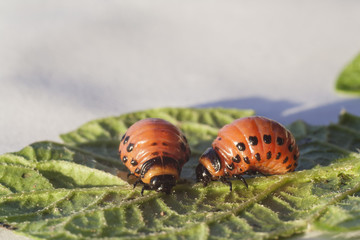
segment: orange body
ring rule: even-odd
[[[140,178],[143,183],[148,184],[153,176],[166,175],[173,175],[177,179],[179,178],[183,165],[189,160],[190,150],[186,138],[178,128],[170,123],[161,119],[151,118],[138,121],[130,127],[122,138],[119,149],[120,158],[130,171],[131,173]]]
[[[297,160],[299,156],[299,149],[292,134],[282,125],[272,120],[262,117],[255,116],[253,117],[243,118],[236,120],[232,123],[225,126],[220,130],[217,137],[212,144],[212,148],[216,153],[220,161],[220,167],[216,168],[209,158],[205,156],[200,158],[200,162],[209,172],[212,176],[214,180],[224,176],[233,176],[250,172],[260,172],[264,174],[283,174],[287,172],[294,171],[297,166]]]

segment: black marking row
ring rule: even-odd
[[[185,143],[187,143],[187,140],[185,136],[183,134],[182,137],[183,141],[180,143],[180,147],[183,152],[186,152],[187,149]],[[130,138],[130,136],[126,136],[126,132],[122,137],[120,141],[121,144],[121,141],[124,145],[128,143]],[[135,144],[130,142],[126,148],[126,151],[129,153],[133,151],[134,149]],[[137,160],[133,159],[129,163],[133,166],[137,166],[138,164]],[[128,161],[128,158],[125,154],[121,159],[124,164]],[[154,152],[151,154],[155,156],[159,155],[159,152]],[[152,146],[156,146],[158,142],[154,142],[150,145]],[[167,146],[168,146],[168,143],[164,142],[162,142],[162,145]],[[135,173],[139,173],[140,170],[136,168]],[[169,155],[169,153],[165,152],[162,153],[165,155]],[[119,154],[121,158],[121,151],[119,151]]]
[[[249,136],[248,141],[250,145],[255,146],[258,144],[258,140],[256,136]],[[241,142],[240,142],[236,144],[236,148],[237,147],[239,151],[244,151],[246,150],[246,146],[245,143]],[[263,136],[263,140],[265,144],[269,144],[272,142],[271,137],[271,135],[268,135],[264,134]],[[276,143],[280,146],[284,144],[284,139],[280,137],[277,137],[277,139]],[[293,144],[289,144],[288,149],[291,153],[294,149],[294,145]],[[218,139],[221,140],[221,138]]]
[[[240,163],[241,161],[241,156],[238,154],[232,158],[232,161],[236,163]],[[271,151],[270,151],[266,153],[266,158],[267,160],[271,159],[272,155]],[[254,155],[256,160],[261,161],[261,155],[258,153],[257,153]],[[250,164],[250,162],[248,160],[249,158],[245,156],[244,158],[243,156],[244,161],[248,164]],[[276,160],[280,159],[281,155],[281,152],[278,152],[276,156]],[[296,161],[298,157],[297,155],[293,155],[293,159]],[[286,163],[288,161],[288,157],[286,157],[283,162],[284,163]]]
[[[234,169],[233,164],[235,163],[237,164],[241,162],[241,156],[238,154],[232,158],[233,163],[230,165],[225,162],[226,163],[226,167],[230,170],[232,170]],[[254,156],[257,161],[261,161],[261,155],[258,153],[257,152]],[[272,155],[271,151],[270,151],[266,153],[266,158],[267,160],[271,159]],[[246,164],[250,164],[249,157],[245,156],[244,155],[243,159]],[[282,163],[285,164],[288,162],[289,158],[290,157],[286,156]],[[278,152],[275,159],[278,160],[279,160],[281,156],[281,152]],[[298,157],[295,153],[292,158],[296,161]],[[291,164],[287,166],[287,169],[290,169],[292,165],[293,164]],[[298,164],[295,161],[294,165],[296,168]]]
[[[258,138],[255,136],[249,136],[248,141],[251,146],[256,146],[259,142],[258,143]],[[271,144],[272,140],[271,135],[268,135],[264,134],[263,136],[263,140],[265,144]],[[236,144],[236,146],[239,150],[240,151],[245,151],[246,149],[246,147],[245,143],[241,142],[240,142]],[[280,146],[284,144],[284,139],[280,137],[277,137],[277,139],[276,143]],[[290,152],[292,152],[294,147],[291,143],[288,148]],[[218,138],[218,140],[221,140],[221,138]]]

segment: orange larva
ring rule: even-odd
[[[206,185],[213,180],[219,180],[229,185],[231,191],[232,185],[228,178],[239,178],[247,185],[246,181],[242,176],[243,174],[257,172],[267,175],[276,174],[283,174],[289,172],[294,171],[297,166],[297,160],[299,156],[299,149],[292,134],[285,127],[273,120],[268,119],[264,117],[256,116],[238,119],[219,130],[217,138],[212,142],[212,147],[207,149],[200,158],[199,163],[196,169],[197,180],[202,182]]]
[[[179,178],[183,165],[189,160],[190,150],[187,140],[183,133],[174,125],[164,120],[155,118],[149,118],[137,122],[131,126],[123,136],[120,142],[119,151],[120,158],[130,171],[130,175],[135,175],[139,179],[135,182],[134,187],[139,183],[144,184],[141,194],[146,190],[154,190],[169,193]]]

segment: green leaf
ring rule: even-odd
[[[359,54],[351,61],[344,69],[339,76],[336,83],[336,90],[349,94],[358,95],[360,95],[360,54]]]
[[[22,192],[27,192],[39,190],[51,190],[59,188],[64,188],[85,187],[123,185],[127,186],[127,183],[116,177],[117,171],[115,167],[111,166],[113,160],[98,156],[92,153],[88,153],[82,150],[56,143],[48,142],[40,142],[28,146],[16,153],[7,154],[0,156],[0,184],[5,187],[13,193]]]
[[[297,171],[283,175],[269,176],[245,176],[249,185],[248,190],[240,180],[233,180],[233,191],[229,192],[229,187],[221,182],[212,182],[207,187],[195,182],[194,169],[198,162],[198,157],[211,143],[219,128],[239,117],[250,115],[254,112],[229,109],[173,109],[167,108],[151,110],[93,121],[85,124],[77,130],[61,136],[67,144],[48,142],[35,143],[17,152],[0,156],[0,222],[10,225],[15,231],[34,238],[47,239],[246,239],[265,239],[284,238],[314,230],[319,231],[328,238],[356,238],[360,228],[360,156],[358,152],[360,137],[360,118],[346,113],[341,114],[339,123],[326,126],[311,126],[301,121],[295,122],[288,127],[294,134],[299,144],[301,154]],[[159,117],[169,120],[181,128],[187,136],[193,151],[190,162],[185,165],[181,175],[183,179],[174,187],[172,194],[168,195],[147,190],[143,196],[140,195],[141,186],[133,189],[126,180],[126,169],[116,155],[120,137],[133,122],[146,117]]]

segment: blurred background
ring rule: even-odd
[[[158,0],[144,1],[97,1],[89,0],[67,1],[25,1],[0,1],[0,154],[18,150],[35,141],[44,140],[60,141],[58,135],[72,130],[90,120],[144,109],[162,107],[223,107],[255,109],[257,113],[288,124],[297,119],[302,119],[311,124],[326,124],[336,121],[341,108],[355,114],[360,114],[360,100],[335,93],[334,82],[343,68],[360,50],[360,1],[350,0],[289,1],[281,0],[233,1],[191,0],[173,1]]]
[[[291,1],[287,0],[226,1],[198,0],[167,1],[163,0],[100,1],[88,0],[68,1],[13,0],[0,2],[0,154],[18,150],[31,143],[42,140],[60,141],[59,134],[70,131],[90,120],[144,109],[162,107],[223,107],[255,109],[259,115],[264,115],[287,125],[298,118],[312,124],[326,124],[336,121],[341,108],[355,114],[360,114],[360,99],[337,95],[334,90],[334,82],[344,66],[360,51],[360,1],[346,0]],[[6,239],[25,239],[2,229],[0,237]]]

